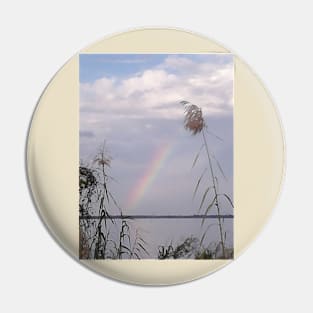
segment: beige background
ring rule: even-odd
[[[78,55],[76,55],[56,74],[41,97],[34,115],[29,135],[27,153],[27,162],[29,179],[35,202],[43,220],[57,240],[74,258],[78,260],[78,194],[77,190],[78,182],[77,170],[78,166],[79,114],[78,87]],[[279,192],[284,170],[284,144],[279,120],[274,106],[268,94],[252,71],[239,59],[235,57],[235,78],[234,135],[234,198],[235,209],[234,230],[235,258],[241,253],[260,231],[270,214]],[[230,262],[221,260],[174,261],[144,260],[137,261],[96,260],[92,261],[79,261],[97,272],[116,279],[139,284],[171,284],[185,282],[205,275],[214,271]],[[202,53],[228,53],[226,49],[203,37],[183,31],[171,29],[143,29],[116,35],[101,41],[82,51],[86,53],[127,52]]]

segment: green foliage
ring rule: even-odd
[[[103,146],[99,151],[91,165],[80,165],[79,170],[79,193],[80,197],[79,202],[80,224],[79,223],[80,237],[79,257],[82,259],[129,259],[133,258],[140,259],[143,255],[149,255],[146,247],[146,243],[141,237],[137,229],[131,226],[123,217],[122,211],[109,189],[109,183],[114,179],[107,174],[108,169],[111,165],[111,159]],[[119,220],[114,220],[110,215],[119,213],[122,218]],[[99,216],[98,220],[91,217]]]
[[[225,256],[224,256],[221,243],[216,244],[212,244],[207,247],[203,247],[199,241],[196,237],[191,236],[187,238],[182,242],[175,247],[171,244],[167,246],[160,246],[159,248],[158,259],[162,260],[169,259],[214,259],[233,258],[233,248],[229,247],[229,248],[225,247]]]

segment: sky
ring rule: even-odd
[[[203,148],[194,168],[192,165],[196,155],[204,142],[201,134],[193,135],[184,128],[184,108],[180,101],[187,101],[201,107],[208,132],[205,132],[210,152],[213,156],[214,169],[217,177],[219,190],[233,198],[233,58],[231,54],[80,54],[80,161],[88,164],[93,158],[105,140],[107,152],[113,159],[108,173],[114,178],[109,187],[125,214],[197,214],[200,202],[210,178],[208,169],[203,178],[206,183],[201,184],[196,197],[192,200],[192,194],[199,177],[208,165],[208,160]],[[154,229],[163,229],[169,239],[181,232],[182,225],[170,226],[171,221],[155,222],[146,222],[145,228],[152,232],[153,224],[157,224]],[[232,208],[221,200],[224,214],[232,214]],[[191,221],[188,230],[196,232],[199,225]],[[228,223],[228,229],[232,234],[232,223]],[[223,173],[219,170],[219,166],[223,168]]]

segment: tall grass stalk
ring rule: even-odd
[[[210,153],[205,133],[205,129],[209,133],[205,122],[203,116],[201,108],[196,105],[186,101],[179,102],[184,105],[185,111],[184,127],[194,135],[201,133],[202,135],[203,144],[200,149],[192,165],[193,168],[197,161],[204,145],[206,153],[208,159],[211,179],[212,181],[212,186],[208,186],[205,191],[202,198],[199,210],[201,210],[207,196],[209,190],[213,189],[214,195],[213,201],[206,207],[205,215],[213,205],[216,207],[218,215],[218,224],[220,236],[220,241],[222,248],[223,258],[226,258],[225,243],[225,238],[222,225],[221,213],[221,209],[219,200],[219,196],[221,196],[218,191],[218,184],[217,177],[214,172],[214,168],[212,162],[212,156],[216,161],[218,166],[223,176],[225,177],[224,173],[220,165],[214,156]],[[205,169],[201,175],[197,183],[193,196],[194,197],[197,191],[206,169]],[[232,202],[226,194],[222,194],[231,204],[233,206]],[[214,135],[217,139],[222,140],[219,136]],[[203,219],[202,225],[204,221]]]
[[[141,237],[137,229],[131,229],[130,224],[126,220],[122,219],[121,223],[117,222],[110,213],[117,209],[122,217],[123,215],[122,211],[109,189],[109,181],[114,179],[108,175],[108,170],[111,165],[111,158],[103,145],[99,150],[91,165],[80,165],[79,170],[79,210],[81,218],[96,215],[100,217],[98,221],[91,221],[88,219],[81,219],[79,224],[80,234],[80,245],[79,256],[83,259],[116,259],[135,258],[139,259],[143,253],[149,255],[145,247],[145,242]],[[134,233],[136,234],[134,239],[132,238]]]
[[[221,240],[223,255],[224,259],[226,257],[225,250],[225,246],[223,232],[220,214],[220,208],[218,198],[218,194],[217,190],[216,181],[213,169],[212,162],[210,155],[206,138],[203,128],[201,131],[203,138],[204,143],[206,152],[209,162],[210,171],[213,184],[214,196],[215,201],[215,205],[217,209],[218,215],[218,219],[219,229]]]

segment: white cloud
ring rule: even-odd
[[[122,79],[104,77],[92,83],[82,83],[80,90],[80,100],[81,112],[86,112],[85,117],[83,117],[81,123],[91,123],[96,124],[100,119],[103,113],[111,118],[130,117],[147,117],[180,118],[184,112],[178,102],[182,100],[187,100],[200,106],[205,114],[210,115],[232,113],[233,99],[233,65],[229,63],[223,64],[218,64],[207,62],[196,62],[184,56],[180,56],[172,55],[167,57],[163,63],[155,67],[133,75],[134,76]]]
[[[129,96],[137,92],[148,92],[154,90],[162,89],[169,85],[173,83],[178,79],[174,74],[170,74],[163,70],[153,69],[155,70],[147,70],[140,74],[131,78],[127,79],[122,82],[122,88],[121,92],[124,92],[125,96]]]

